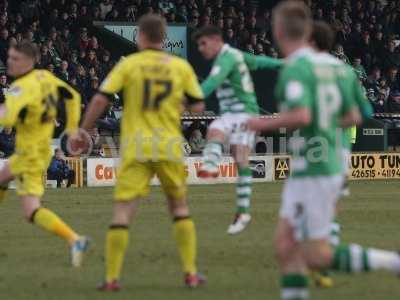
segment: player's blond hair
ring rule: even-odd
[[[312,17],[311,12],[309,8],[304,2],[300,1],[289,0],[280,3],[274,8],[273,13],[273,22],[275,26],[278,24],[281,31],[290,39],[295,40],[308,39],[311,33],[312,25]]]
[[[140,31],[145,34],[149,42],[154,43],[162,43],[166,36],[167,25],[165,20],[163,17],[153,14],[146,14],[140,18],[138,23],[139,25],[139,31]]]

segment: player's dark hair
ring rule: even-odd
[[[219,28],[215,26],[209,25],[201,28],[194,32],[192,36],[192,40],[196,42],[197,41],[201,38],[203,37],[216,36],[223,37],[223,34],[220,28]]]
[[[310,40],[311,40],[320,51],[325,51],[329,52],[333,48],[335,37],[334,33],[329,24],[323,21],[314,21],[313,24],[312,32]]]
[[[166,36],[166,30],[167,26],[166,22],[164,18],[154,14],[146,14],[140,18],[138,23],[139,25],[139,31],[140,31],[145,34],[149,42],[154,43],[162,43]]]
[[[10,47],[12,48],[18,52],[22,53],[30,58],[31,58],[36,62],[39,56],[39,51],[36,45],[36,44],[33,43],[27,40],[23,40],[12,46]]]
[[[312,22],[312,17],[311,12],[309,8],[305,3],[301,1],[296,1],[290,0],[279,3],[273,10],[273,23],[279,23],[281,29],[287,37],[293,40],[299,40],[304,38],[308,39],[311,32]]]

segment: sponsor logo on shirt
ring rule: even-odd
[[[22,89],[20,87],[16,86],[13,87],[12,87],[7,91],[7,95],[13,96],[17,97],[15,96],[18,96],[22,94]]]

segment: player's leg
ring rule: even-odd
[[[237,234],[243,231],[251,221],[250,208],[250,199],[252,191],[252,173],[250,169],[248,159],[250,151],[250,147],[245,144],[244,145],[240,144],[236,144],[232,145],[232,154],[237,165],[238,173],[238,178],[236,188],[236,212],[235,217],[233,223],[229,226],[228,230],[228,234]]]
[[[347,177],[349,170],[350,158],[351,152],[347,149],[343,148],[341,154],[342,154],[343,168],[343,182],[341,186],[341,190],[339,200],[349,196],[350,194]],[[338,201],[336,205],[335,211],[335,215],[332,220],[331,225],[329,242],[334,248],[340,244],[341,226],[339,222],[337,217],[340,209],[340,201]],[[311,276],[316,286],[325,288],[329,288],[333,287],[333,279],[331,278],[328,269],[320,272],[316,271],[311,271]]]
[[[198,176],[204,178],[217,177],[219,173],[218,165],[220,164],[222,156],[223,150],[223,145],[225,141],[225,133],[224,122],[223,117],[214,121],[213,121],[207,131],[207,141],[205,147],[203,151],[203,164],[198,172]]]
[[[309,299],[307,272],[307,266],[301,254],[300,246],[294,236],[294,231],[288,220],[284,219],[280,219],[276,230],[275,239],[275,247],[276,255],[281,274],[281,299],[288,300]]]
[[[247,129],[247,122],[250,116],[246,114],[239,114],[234,116],[229,122],[231,128],[231,133],[229,141],[231,145],[232,154],[237,165],[238,171],[238,177],[236,189],[236,214],[233,222],[228,229],[228,234],[236,234],[242,232],[251,221],[250,208],[250,201],[252,190],[252,172],[249,166],[249,157],[251,150],[254,145],[255,133]]]
[[[123,161],[117,173],[117,181],[114,193],[115,202],[113,206],[113,215],[112,220],[106,235],[105,258],[105,281],[98,286],[98,290],[105,291],[115,291],[121,289],[119,284],[124,258],[127,250],[129,239],[129,225],[134,214],[136,212],[139,201],[138,200],[148,195],[149,191],[149,183],[154,173],[151,163],[131,161]]]
[[[346,273],[368,272],[376,270],[385,270],[393,273],[396,275],[400,275],[400,256],[398,252],[371,248],[367,248],[357,244],[342,244],[333,248],[327,240],[310,242],[303,247],[308,266],[314,269],[329,269]]]
[[[105,270],[106,268],[105,282],[98,286],[98,290],[109,291],[115,291],[120,289],[119,280],[120,280],[122,268],[129,242],[129,227],[132,217],[136,213],[139,202],[137,198],[130,201],[118,201],[113,204],[113,215],[112,220],[106,235],[105,260]]]
[[[41,228],[58,236],[65,240],[69,245],[71,249],[71,262],[74,267],[78,267],[82,265],[84,255],[88,248],[89,240],[87,237],[79,235],[55,213],[49,209],[45,208],[41,206],[40,199],[44,192],[42,177],[42,172],[33,172],[17,175],[16,177],[17,191],[17,195],[20,196],[22,209],[23,214],[26,220],[40,227]]]
[[[304,225],[307,218],[305,206],[305,199],[307,195],[304,190],[304,180],[300,179],[288,179],[285,183],[282,195],[282,202],[280,210],[280,219],[276,230],[275,239],[275,245],[276,253],[281,272],[281,299],[287,300],[302,299],[308,299],[309,296],[307,274],[307,266],[302,254],[300,244],[307,237],[307,231]]]
[[[197,249],[197,242],[195,225],[190,215],[186,197],[186,187],[184,165],[180,162],[161,162],[156,164],[156,171],[161,183],[164,192],[167,198],[169,211],[172,219],[173,219],[173,235],[176,241],[177,246],[182,265],[183,272],[185,277],[185,284],[189,287],[193,288],[205,282],[205,278],[198,274],[196,265]]]
[[[333,247],[329,244],[330,226],[330,221],[334,214],[336,199],[339,195],[342,179],[339,177],[327,180],[323,178],[313,181],[311,196],[308,200],[307,211],[308,216],[306,226],[310,236],[309,242],[304,244],[304,249],[303,253],[307,261],[309,267],[315,269],[323,269],[323,268],[350,273],[355,272],[378,270],[385,270],[393,272],[396,274],[400,274],[400,255],[396,252],[370,248],[365,248],[356,244],[343,244]],[[317,195],[320,195],[324,201],[320,201]]]
[[[5,162],[1,169],[0,170],[0,202],[2,202],[5,198],[8,188],[8,183],[14,179],[14,176],[11,171],[10,167],[9,162]]]

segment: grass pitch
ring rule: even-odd
[[[90,235],[93,239],[93,250],[81,270],[74,270],[69,265],[69,253],[65,244],[60,240],[24,222],[21,215],[18,201],[12,192],[5,203],[0,206],[1,229],[0,236],[0,299],[24,300],[29,299],[69,300],[98,299],[142,299],[146,300],[171,299],[233,300],[238,299],[279,299],[279,277],[273,255],[272,236],[279,206],[281,184],[254,184],[253,209],[253,222],[247,230],[238,236],[228,236],[225,232],[232,219],[234,210],[234,185],[199,186],[191,187],[189,191],[192,213],[198,229],[199,261],[200,270],[208,276],[209,282],[206,287],[196,290],[188,290],[182,287],[182,275],[171,231],[171,225],[160,190],[155,188],[150,199],[142,204],[139,214],[131,227],[131,240],[123,274],[123,291],[113,294],[101,294],[93,288],[102,279],[104,258],[103,254],[105,233],[110,217],[112,189],[106,188],[48,190],[44,198],[44,204],[55,211],[80,232]],[[377,181],[373,182],[355,182],[351,184],[352,196],[344,201],[339,219],[343,227],[342,240],[348,242],[353,241],[365,245],[400,250],[399,220],[400,216],[400,183],[395,181]],[[383,273],[335,276],[335,288],[328,290],[311,289],[312,299],[325,300],[353,300],[400,299],[400,281],[392,275]]]

